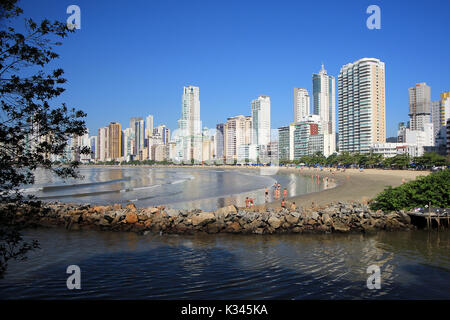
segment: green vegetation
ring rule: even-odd
[[[419,168],[426,169],[435,166],[443,166],[450,165],[450,159],[433,152],[427,153],[420,157],[411,158],[406,154],[401,154],[388,158],[384,158],[383,155],[372,153],[366,154],[343,152],[340,154],[333,154],[327,157],[320,153],[310,156],[304,156],[297,160],[291,161],[281,160],[279,163],[283,165],[292,164],[298,165],[302,163],[309,166],[315,165],[330,166],[354,166],[366,168],[382,168],[404,169],[411,165]]]
[[[422,207],[429,205],[444,208],[450,207],[450,169],[449,169],[431,174],[425,177],[420,177],[415,180],[394,188],[388,187],[374,199],[370,205],[371,209],[376,210],[380,209],[384,211],[389,211]]]

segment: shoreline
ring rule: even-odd
[[[277,171],[299,174],[305,176],[309,176],[313,175],[321,178],[328,177],[330,179],[334,178],[334,185],[320,191],[286,198],[286,201],[295,202],[297,206],[307,207],[316,206],[322,206],[337,202],[356,202],[367,203],[388,186],[396,187],[402,184],[402,179],[406,182],[412,181],[421,176],[426,176],[432,172],[428,171],[396,170],[370,169],[364,169],[361,173],[359,169],[346,169],[345,172],[334,169],[331,173],[329,168],[320,169],[312,168],[278,167]],[[245,169],[256,170],[260,170],[260,167],[246,166],[233,166],[229,165],[211,166],[171,165],[124,165],[124,167],[175,168],[192,168],[206,170],[217,170],[217,168],[232,170],[241,170]],[[255,207],[279,208],[281,204],[281,199],[257,205]],[[115,165],[82,165],[81,167],[122,167]],[[170,206],[170,204],[162,204],[160,205]]]
[[[279,168],[286,172],[296,172],[303,175],[314,175],[320,178],[333,176],[337,184],[334,188],[286,199],[286,208],[281,208],[279,200],[269,203],[246,208],[230,205],[211,211],[203,211],[199,209],[186,210],[174,209],[164,205],[136,208],[135,203],[128,203],[124,208],[121,204],[101,205],[65,203],[61,202],[30,202],[20,206],[0,204],[0,208],[7,224],[25,227],[48,227],[63,226],[68,230],[77,230],[92,229],[108,231],[129,231],[144,234],[150,233],[183,234],[206,233],[212,234],[223,233],[256,234],[293,233],[365,233],[383,230],[390,231],[412,230],[416,228],[410,215],[414,212],[386,212],[371,210],[367,202],[387,185],[396,186],[427,174],[427,172],[367,169],[363,171],[348,169],[344,172],[336,171],[332,174],[329,170],[289,168]]]

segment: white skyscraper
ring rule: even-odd
[[[328,156],[332,154],[336,151],[336,123],[335,80],[333,76],[328,75],[323,64],[318,74],[313,74],[313,114],[320,116],[324,142],[324,155]]]
[[[186,162],[190,162],[193,160],[196,162],[202,162],[202,135],[200,115],[200,110],[199,87],[193,86],[186,86],[184,90],[182,98],[182,112],[181,119],[178,120],[178,125],[179,131],[177,137],[177,155],[176,160]]]
[[[294,88],[293,104],[294,112],[294,122],[298,122],[307,117],[310,113],[310,97],[307,90],[303,88]]]
[[[145,120],[145,138],[147,139],[153,134],[154,124],[154,120],[153,115],[148,115]]]
[[[386,143],[385,118],[385,63],[375,58],[364,58],[355,62],[344,65],[341,69],[338,79],[338,99],[339,131],[339,151],[358,152],[366,153],[370,152],[372,144]]]
[[[256,99],[251,102],[252,129],[252,144],[260,146],[267,146],[270,142],[270,124],[270,97],[261,95]]]

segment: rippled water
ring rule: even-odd
[[[331,186],[302,175],[282,172],[270,176],[258,174],[259,170],[226,170],[183,168],[118,167],[81,167],[80,172],[85,178],[81,180],[71,180],[65,181],[42,170],[36,171],[36,181],[34,185],[25,187],[25,191],[44,200],[57,200],[65,202],[76,202],[96,204],[126,203],[130,201],[134,202],[137,206],[168,205],[173,208],[213,210],[231,204],[244,206],[246,196],[255,198],[257,204],[265,203],[264,189],[273,185],[276,181],[288,189],[288,195],[292,196],[319,191]],[[271,194],[268,201],[273,200]]]
[[[133,233],[122,233],[87,231],[68,231],[57,229],[38,229],[26,231],[27,238],[40,240],[42,249],[31,253],[27,261],[11,263],[4,279],[0,280],[0,299],[36,298],[41,299],[65,298],[158,299],[361,299],[450,299],[450,232],[429,233],[421,231],[390,233],[380,233],[372,235],[269,235],[261,236],[249,235],[198,235],[194,236],[158,235],[141,236]],[[82,289],[77,291],[66,289],[66,267],[73,264],[80,266]],[[381,290],[369,290],[366,285],[367,277],[367,267],[374,264],[381,268]]]

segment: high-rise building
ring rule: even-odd
[[[270,97],[261,95],[256,99],[251,102],[252,124],[252,144],[259,146],[267,146],[270,142],[271,135],[270,128],[271,123],[270,118]]]
[[[441,93],[440,98],[441,98],[440,103],[441,101],[441,109],[440,116],[441,122],[440,127],[446,126],[447,124],[447,119],[450,118],[450,90],[449,92],[445,92]]]
[[[301,119],[298,121],[289,125],[290,126],[280,127],[278,130],[278,159],[281,161],[285,160],[290,161],[294,160],[294,139],[295,123],[299,123]],[[306,120],[306,117],[302,118]]]
[[[431,108],[431,120],[433,124],[433,128],[435,140],[436,138],[437,140],[441,125],[440,112],[441,114],[441,101],[439,100],[436,101],[432,101]]]
[[[129,161],[132,160],[133,152],[133,145],[134,143],[133,132],[131,128],[126,128],[123,132],[122,147],[122,151],[123,157],[125,161]]]
[[[216,125],[216,132],[215,139],[216,147],[215,145],[216,153],[216,159],[219,160],[223,160],[224,158],[224,124],[222,123],[220,123]]]
[[[96,158],[100,161],[105,161],[109,160],[109,127],[98,128],[98,152],[97,154],[98,158]]]
[[[324,146],[323,151],[325,156],[328,156],[332,154],[336,151],[336,116],[335,78],[327,73],[323,64],[318,74],[313,74],[312,80],[313,82],[313,113],[320,116],[324,140]]]
[[[385,123],[385,64],[378,59],[372,58],[364,58],[352,63],[346,64],[341,68],[338,80],[338,107],[339,129],[339,148],[340,152],[346,151],[351,152],[370,152],[370,145],[376,143],[385,143],[386,138]]]
[[[154,126],[154,119],[153,115],[148,115],[145,120],[145,139],[147,139],[153,134]]]
[[[294,88],[293,102],[294,114],[294,122],[297,122],[306,117],[310,114],[310,97],[308,93],[307,89],[301,88]]]
[[[193,160],[195,162],[202,162],[202,136],[200,114],[200,110],[199,87],[193,86],[188,86],[184,88],[182,99],[182,112],[181,117],[178,121],[179,132],[177,136],[177,155],[176,160],[189,163]]]
[[[227,162],[231,162],[237,160],[239,149],[241,145],[247,145],[251,144],[252,140],[252,117],[248,116],[239,115],[234,117],[228,118],[224,126],[224,155]]]
[[[299,160],[303,156],[309,156],[314,155],[318,153],[323,153],[323,134],[322,130],[323,128],[320,117],[317,115],[311,115],[299,122],[295,123],[293,135],[293,146],[294,160]]]
[[[430,123],[431,119],[430,120],[431,110],[430,111],[431,103],[431,91],[429,86],[424,83],[418,83],[415,87],[409,88],[409,106],[410,126],[412,130],[423,130],[426,123]]]
[[[164,125],[159,125],[159,126],[153,129],[153,134],[157,134],[160,136],[162,143],[162,144],[166,145],[169,143],[170,139],[170,129],[166,127],[166,125],[162,124]]]
[[[108,135],[109,143],[109,153],[108,158],[113,159],[118,159],[122,157],[122,135],[121,124],[116,122],[111,122],[109,125],[109,137]]]
[[[141,117],[134,117],[130,118],[130,127],[132,130],[133,135],[135,133],[134,129],[135,131],[135,122],[142,120],[144,119]]]
[[[145,135],[144,124],[144,120],[140,119],[142,120],[139,120],[135,121],[134,126],[134,148],[135,154],[139,160],[143,160],[142,153],[144,152],[143,150],[145,147]]]
[[[94,161],[97,159],[97,154],[98,150],[97,146],[98,144],[97,140],[97,136],[92,136],[89,138],[90,144],[91,156],[91,160],[95,160]]]

